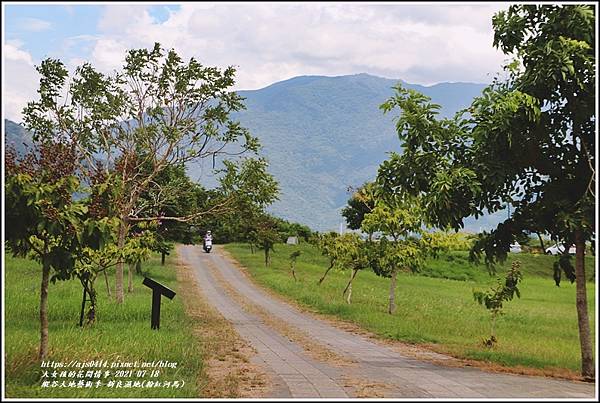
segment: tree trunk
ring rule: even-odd
[[[80,279],[84,290],[84,299],[83,304],[85,304],[85,293],[87,292],[89,299],[90,304],[87,311],[85,315],[85,326],[95,324],[96,320],[97,294],[95,288],[95,282],[98,275],[90,275],[87,281],[84,279]]]
[[[342,295],[345,295],[347,291],[348,293],[346,301],[349,305],[352,291],[352,283],[358,271],[358,269],[353,269],[351,273],[351,276],[349,281],[345,289],[344,290]]]
[[[136,262],[135,269],[136,273],[141,275],[142,273],[143,275],[142,271],[141,260],[139,260]]]
[[[541,235],[539,232],[536,232],[537,235],[540,242],[540,245],[542,249],[542,253],[545,253],[545,248],[542,236]]]
[[[166,254],[163,250],[163,252],[161,252],[161,265],[163,265],[164,267]],[[137,265],[136,268],[137,270]]]
[[[267,246],[266,245],[264,249],[265,259],[265,266],[266,268],[269,264],[270,259],[269,252],[269,247]]]
[[[134,292],[133,291],[133,272],[135,264],[136,263],[130,263],[128,266],[128,293]]]
[[[108,295],[110,298],[111,294],[109,283],[107,272],[107,271],[106,267],[103,271],[106,286]]]
[[[298,281],[297,280],[295,273],[295,266],[293,263],[291,266],[292,277],[293,275],[294,281]]]
[[[97,296],[96,291],[94,287],[95,277],[89,282],[89,289],[88,289],[90,301],[90,306],[87,313],[86,322],[87,325],[93,325],[96,321]]]
[[[46,359],[48,352],[48,288],[50,272],[50,264],[45,259],[43,260],[41,289],[40,296],[40,341],[39,356],[40,360]]]
[[[330,265],[318,282],[318,285],[320,285],[324,280],[329,271],[333,268],[334,264],[333,260],[331,263],[330,261]]]
[[[346,302],[349,306],[350,303],[350,299],[352,298],[352,280],[354,277],[352,274],[354,274],[354,272],[352,272],[350,278],[350,282],[348,284],[348,295],[346,295]]]
[[[347,304],[351,304],[352,286],[351,282],[350,281],[347,294],[346,299]]]
[[[394,313],[396,308],[395,299],[395,294],[396,282],[397,272],[395,269],[392,273],[390,286],[389,295],[389,304],[388,311],[389,315]]]
[[[585,242],[582,231],[578,228],[575,232],[576,260],[575,270],[576,272],[576,303],[581,351],[582,367],[582,376],[587,379],[593,379],[595,376],[594,369],[593,356],[588,313],[585,270],[584,262],[585,246]]]
[[[124,301],[123,273],[124,270],[123,265],[125,264],[121,261],[116,265],[115,280],[115,295],[117,304],[122,304]],[[123,218],[119,226],[118,235],[118,248],[123,249],[125,242],[126,229],[126,225]]]

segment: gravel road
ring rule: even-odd
[[[387,346],[375,343],[366,337],[334,326],[273,297],[247,279],[245,275],[225,258],[219,247],[214,248],[212,253],[206,254],[197,246],[178,246],[178,257],[195,274],[200,290],[222,315],[231,322],[236,330],[256,351],[253,362],[262,365],[271,378],[273,398],[342,398],[349,397],[442,398],[595,398],[595,389],[593,384],[548,378],[495,373],[471,367],[459,368],[439,365],[405,356]],[[273,326],[273,320],[316,344],[323,350],[329,350],[334,356],[343,357],[340,361],[316,357],[309,345],[281,332],[281,326]],[[242,306],[241,299],[246,303],[254,309]]]

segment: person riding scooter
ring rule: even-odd
[[[206,253],[210,253],[210,252],[212,248],[212,235],[210,230],[208,230],[205,235],[203,239],[203,248]]]

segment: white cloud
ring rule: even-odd
[[[28,102],[37,98],[37,91],[39,80],[39,75],[35,69],[32,57],[29,53],[20,48],[19,43],[5,43],[3,50],[4,67],[3,76],[3,104],[4,118],[19,122],[22,120],[22,109]]]
[[[157,40],[167,47],[173,47],[185,57],[197,57],[203,64],[220,66],[239,65],[237,89],[259,88],[297,75],[310,74],[335,75],[364,72],[425,84],[443,81],[469,81],[484,82],[489,80],[489,73],[499,72],[504,56],[492,47],[491,16],[500,9],[506,8],[507,4],[496,3],[473,5],[446,5],[319,3],[227,3],[223,4],[205,3],[201,4],[182,4],[179,10],[172,11],[164,22],[160,23],[152,18],[145,7],[129,5],[107,5],[98,26],[103,35],[95,47],[92,62],[101,66],[117,66],[125,53],[115,54],[121,50],[142,46],[151,47]]]
[[[92,64],[99,70],[106,73],[110,72],[122,66],[125,59],[125,53],[128,47],[124,42],[117,39],[107,38],[101,38],[97,40],[92,52]]]
[[[18,42],[13,42],[11,43],[6,43],[3,50],[4,52],[4,57],[6,61],[23,62],[33,67],[33,60],[30,54],[19,48],[23,45]]]
[[[168,48],[175,48],[183,58],[195,57],[206,66],[237,66],[237,89],[256,89],[299,75],[340,75],[364,72],[390,78],[399,78],[412,83],[429,84],[446,81],[487,82],[500,69],[505,55],[492,47],[493,33],[490,21],[494,13],[508,7],[508,3],[467,4],[339,3],[184,3],[176,10],[170,10],[166,18],[159,22],[151,16],[148,5],[118,4],[105,6],[98,22],[97,32],[82,32],[77,36],[66,38],[55,56],[67,61],[70,69],[88,60],[101,71],[109,72],[122,66],[127,49],[153,46],[156,41]],[[17,107],[18,100],[29,99],[36,93],[25,87],[37,86],[37,77],[30,54],[18,43],[4,46],[6,84],[10,89],[7,113],[13,116],[24,106],[24,102]],[[44,28],[44,21],[39,20],[37,28]]]
[[[21,29],[26,31],[37,32],[49,30],[53,25],[49,22],[41,19],[35,18],[23,18],[21,21]]]

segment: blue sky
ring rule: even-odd
[[[32,4],[3,2],[3,31],[3,97],[5,117],[19,121],[21,108],[36,94],[37,76],[34,66],[46,57],[59,58],[71,69],[84,62],[89,62],[106,73],[119,68],[128,49],[152,46],[157,41],[169,48],[174,47],[184,58],[195,57],[204,64],[221,67],[232,65],[237,67],[237,89],[256,89],[299,75],[337,75],[365,73],[427,85],[447,81],[489,82],[492,76],[499,71],[506,57],[492,47],[493,32],[490,19],[495,12],[508,7],[509,3],[472,4],[468,3],[272,3],[158,3]]]
[[[70,38],[84,36],[99,37],[103,33],[97,28],[105,6],[99,5],[38,5],[16,4],[5,6],[5,41],[19,41],[37,61],[47,57],[65,57],[65,50]],[[174,11],[179,10],[179,5],[150,5],[146,9],[153,18],[159,23],[163,22],[169,17],[169,10]],[[72,54],[79,57],[83,56],[90,50],[84,49],[69,49]]]
[[[75,7],[58,5],[50,6],[20,5],[10,6],[5,7],[5,41],[20,41],[23,47],[37,60],[47,57],[64,56],[60,51],[63,47],[63,43],[66,38],[82,35],[99,35],[96,27],[101,7],[92,5]]]

